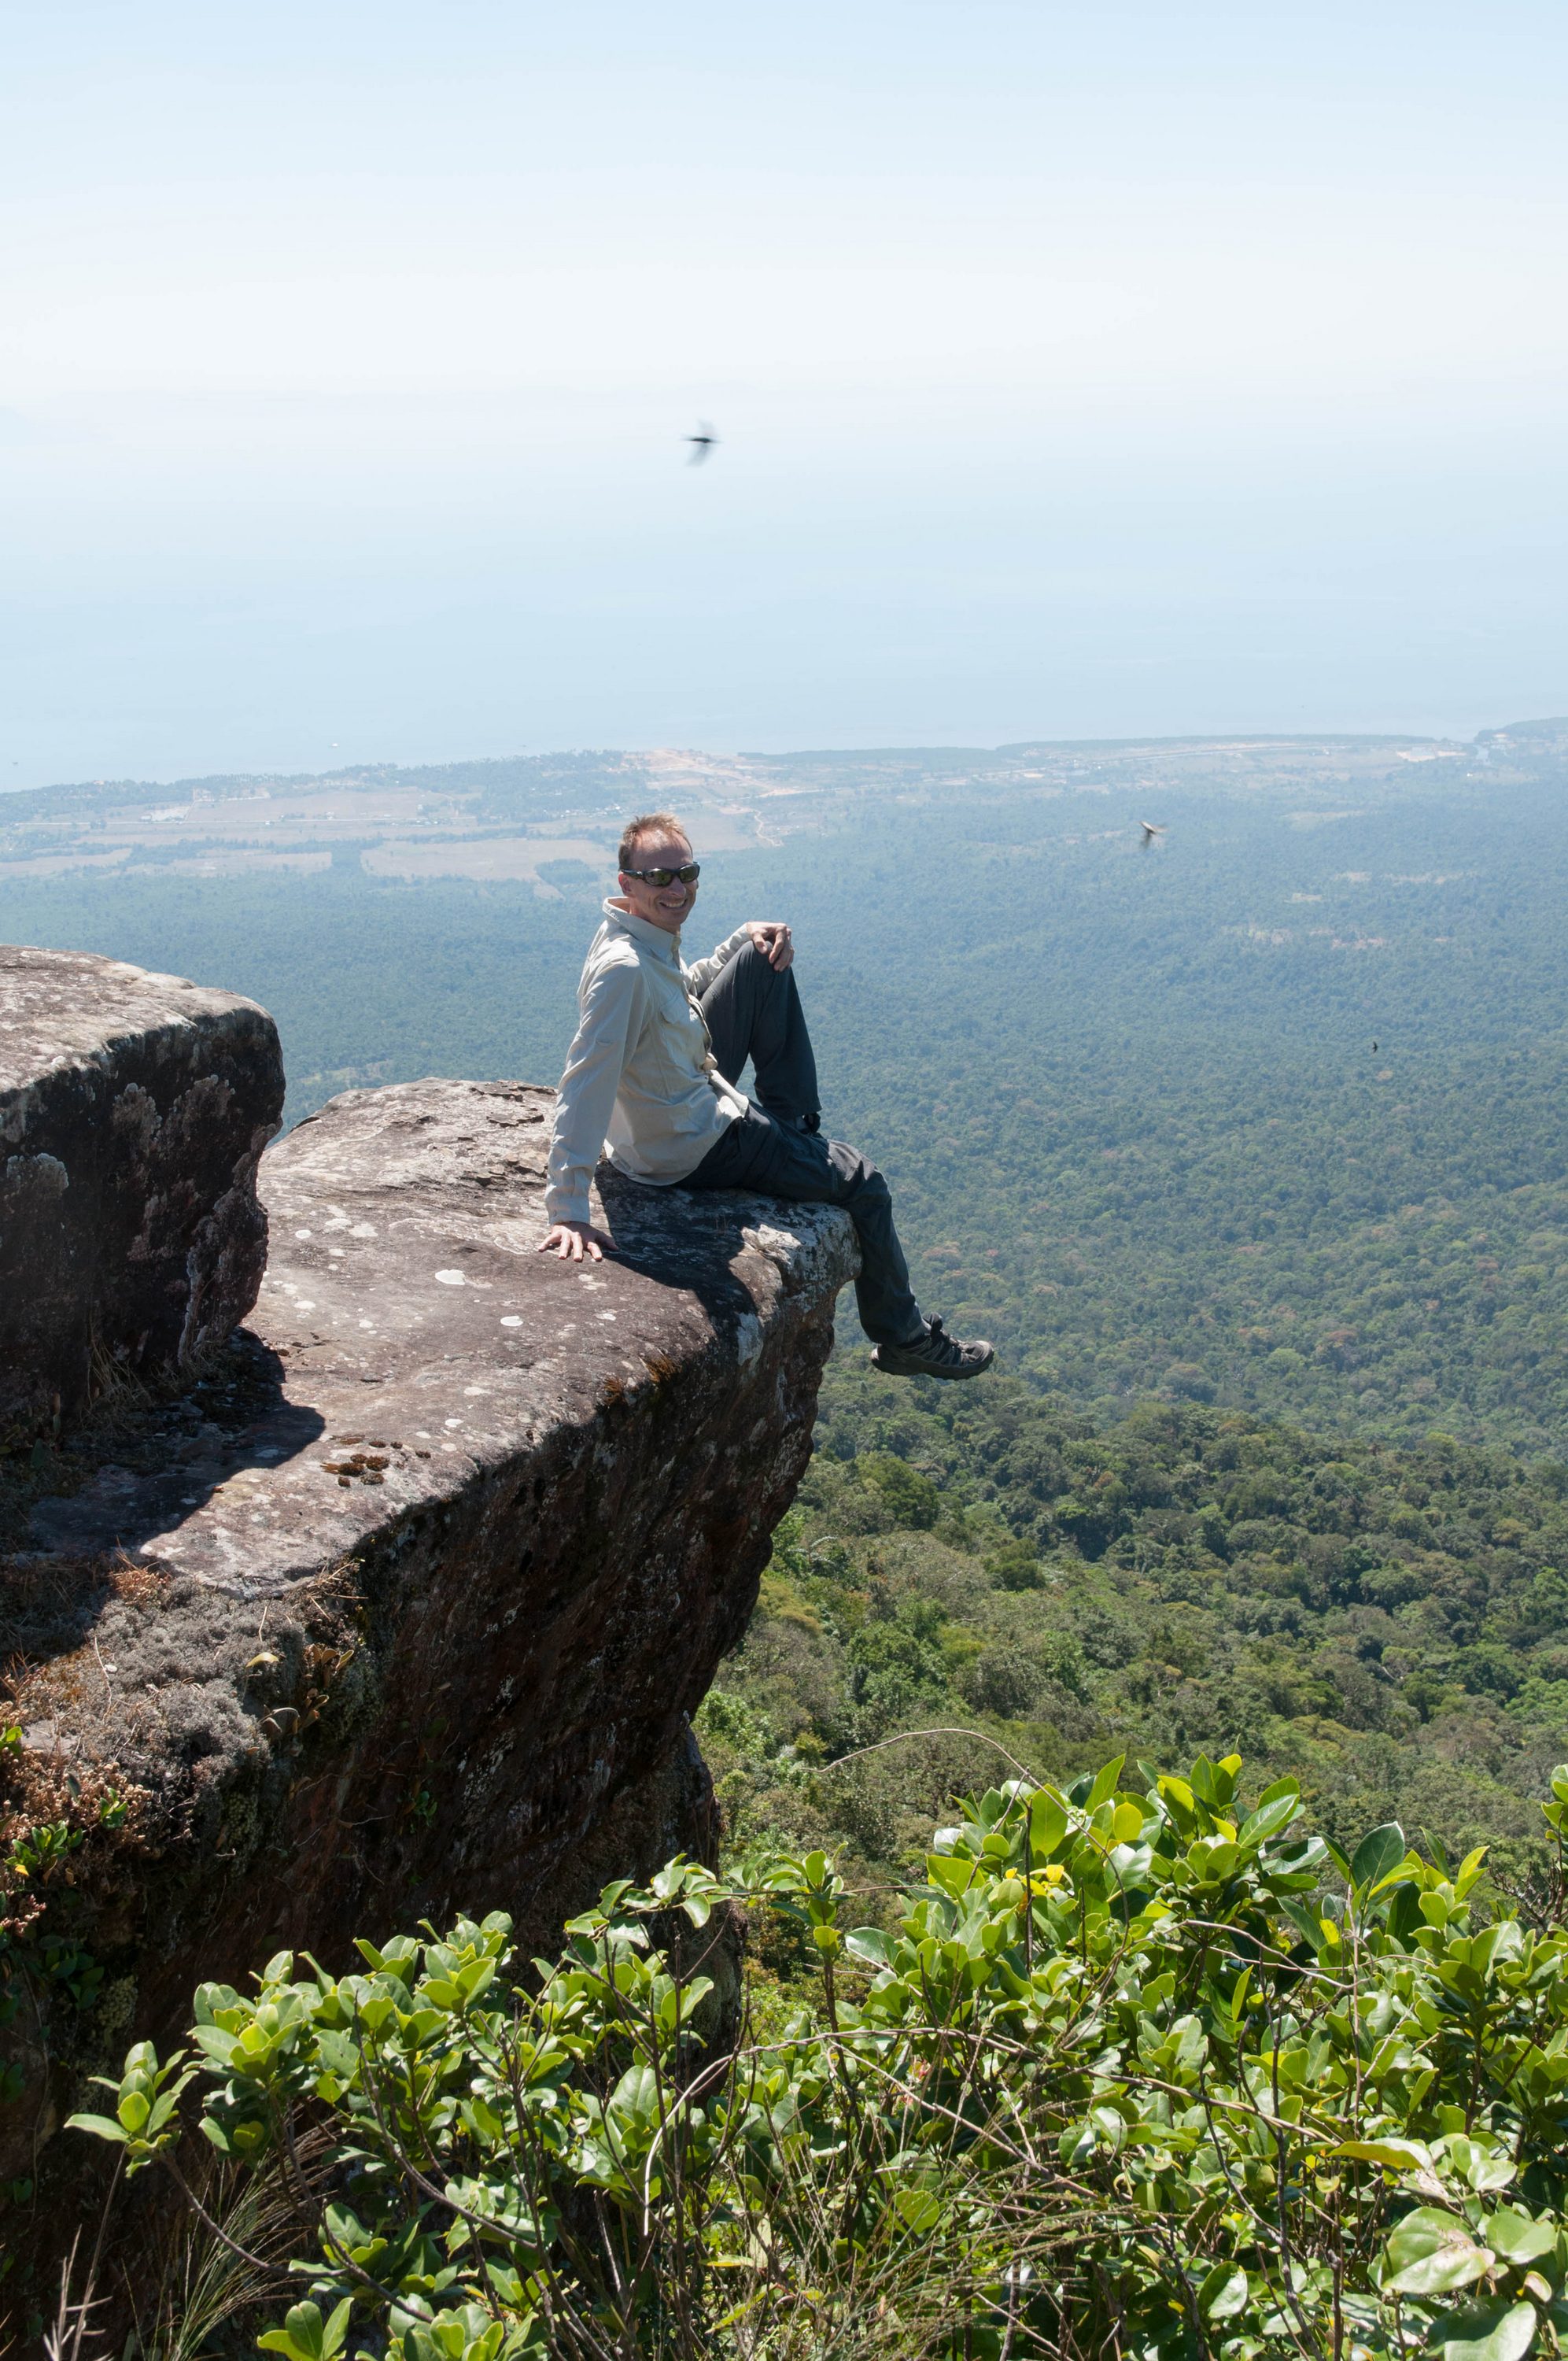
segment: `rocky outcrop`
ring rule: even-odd
[[[12,1640],[28,1659],[13,1710],[24,1735],[3,1759],[14,1790],[87,1831],[37,1927],[92,1960],[86,2006],[59,1979],[1,2035],[25,2088],[1,2117],[0,2177],[27,2170],[73,2097],[82,2068],[144,2033],[168,2039],[201,1977],[236,1978],[284,1945],[345,1960],[352,1936],[504,1905],[537,1944],[607,1878],[712,1842],[709,1791],[685,1721],[748,1618],[772,1531],[804,1468],[837,1292],[854,1265],[844,1215],[739,1196],[690,1197],[601,1178],[616,1258],[579,1268],[537,1254],[552,1094],[519,1085],[428,1082],[343,1096],[271,1150],[261,1170],[273,1247],[254,1323],[189,1393],[97,1435],[75,1481],[32,1504],[27,1545],[10,1560]],[[95,2169],[75,2138],[54,2143],[55,2173]]]
[[[257,1162],[282,1116],[283,1076],[276,1027],[261,1009],[234,995],[84,954],[0,946],[0,1444],[58,1430],[116,1377],[157,1380],[225,1341],[255,1303],[266,1257],[266,1224],[256,1198]]]

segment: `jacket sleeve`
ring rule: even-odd
[[[722,969],[751,940],[746,927],[742,926],[718,945],[710,956],[684,968],[688,991],[694,995],[700,995],[715,980]]]
[[[641,1015],[642,983],[636,964],[617,962],[602,970],[590,987],[561,1082],[548,1165],[545,1209],[549,1223],[590,1221],[589,1181],[601,1154],[623,1069]]]

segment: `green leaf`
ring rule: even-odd
[[[1516,2177],[1518,2167],[1499,2141],[1478,2133],[1473,2136],[1462,2134],[1452,2136],[1446,2145],[1449,2166],[1477,2192],[1502,2190]]]
[[[1552,2250],[1557,2241],[1556,2224],[1535,2220],[1512,2206],[1498,2209],[1483,2226],[1483,2234],[1497,2254],[1509,2263],[1518,2266],[1534,2262]]]
[[[1403,1883],[1395,1888],[1387,1920],[1388,1933],[1394,1940],[1408,1948],[1414,1934],[1425,1923],[1420,1908],[1420,1893],[1415,1883]]]
[[[926,2235],[936,2229],[941,2218],[941,2207],[936,2196],[927,2190],[907,2189],[898,2192],[894,2201],[894,2210],[906,2227],[918,2235]]]
[[[1375,1828],[1364,1837],[1350,1863],[1351,1883],[1358,1893],[1371,1888],[1404,1861],[1407,1850],[1406,1839],[1401,1827],[1394,1821]]]
[[[1398,2225],[1386,2243],[1384,2291],[1420,2296],[1447,2293],[1473,2282],[1492,2267],[1495,2257],[1490,2250],[1476,2244],[1462,2218],[1439,2209],[1425,2207],[1415,2210]]]
[[[1191,1766],[1191,1787],[1198,1799],[1212,1812],[1225,1812],[1234,1796],[1236,1773],[1240,1766],[1239,1758],[1226,1757],[1218,1765],[1201,1753]]]
[[[1209,2321],[1222,2321],[1234,2318],[1245,2310],[1249,2298],[1249,2289],[1245,2270],[1239,2266],[1221,2262],[1212,2268],[1198,2290],[1197,2305],[1201,2316]]]
[[[127,2134],[134,2136],[141,2132],[147,2125],[151,2110],[151,2103],[142,2092],[133,2090],[124,2092],[118,2102],[116,2113]]]
[[[124,2127],[116,2121],[94,2113],[77,2113],[67,2118],[66,2127],[77,2129],[114,2143],[124,2144],[127,2136]]]
[[[1031,1799],[1029,1813],[1029,1839],[1031,1856],[1036,1860],[1049,1860],[1061,1845],[1069,1830],[1070,1815],[1063,1800],[1052,1790],[1041,1789]]]
[[[1280,1897],[1278,1905],[1282,1914],[1314,1953],[1321,1954],[1324,1949],[1325,1939],[1317,1915],[1307,1903],[1293,1894]]]
[[[290,2308],[282,2328],[271,2330],[258,2337],[259,2346],[286,2354],[291,2361],[332,2361],[332,2356],[341,2346],[350,2308],[346,2298],[334,2311],[324,2330],[320,2309],[314,2301],[307,2301]],[[337,2332],[337,2344],[329,2345],[325,2340],[334,2327]]]
[[[1405,1883],[1419,1880],[1425,1867],[1419,1855],[1408,1850],[1403,1857],[1369,1889],[1367,1899],[1374,1898]]]
[[[1223,1882],[1234,1873],[1240,1860],[1239,1849],[1235,1843],[1224,1838],[1201,1838],[1190,1850],[1189,1856],[1194,1873],[1201,1882],[1210,1883]]]
[[[1438,2348],[1444,2361],[1524,2361],[1536,2339],[1538,2318],[1535,2307],[1528,2301],[1507,2306],[1499,2303],[1441,2316],[1431,2326],[1428,2342]]]
[[[1464,1859],[1454,1877],[1456,1897],[1462,1900],[1478,1880],[1488,1848],[1483,1845],[1474,1849]]]
[[[1331,2158],[1375,2162],[1389,2169],[1408,2171],[1431,2169],[1432,2160],[1430,2149],[1422,2143],[1394,2136],[1380,2139],[1345,2142],[1326,2151]]]
[[[1100,1769],[1090,1786],[1084,1807],[1091,1815],[1114,1794],[1125,1759],[1124,1754],[1118,1756]]]
[[[1238,1832],[1238,1840],[1245,1846],[1258,1846],[1281,1831],[1297,1817],[1301,1807],[1299,1794],[1294,1782],[1282,1783],[1289,1791],[1283,1794],[1272,1791],[1242,1823]]]

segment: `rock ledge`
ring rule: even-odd
[[[537,1255],[552,1093],[519,1085],[429,1082],[342,1096],[267,1155],[260,1173],[274,1248],[253,1326],[191,1393],[103,1444],[76,1488],[36,1503],[27,1547],[7,1562],[12,1637],[29,1661],[16,1699],[27,1737],[17,1774],[37,1793],[130,1798],[123,1827],[89,1831],[75,1882],[49,1898],[51,1927],[90,1950],[104,1976],[94,2007],[4,2036],[27,2081],[26,2103],[1,2115],[0,2173],[14,2173],[61,2119],[82,2070],[143,2033],[167,2039],[201,1977],[236,1978],[284,1945],[343,1962],[351,1939],[463,1908],[509,1907],[541,1941],[598,1883],[706,1842],[708,1790],[685,1720],[745,1627],[773,1529],[804,1469],[837,1291],[855,1268],[852,1232],[841,1213],[638,1188],[603,1172],[602,1218],[620,1258],[580,1269]]]

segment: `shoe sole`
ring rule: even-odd
[[[872,1364],[880,1373],[910,1378],[925,1376],[946,1381],[964,1381],[979,1376],[992,1366],[995,1358],[994,1347],[991,1348],[983,1360],[966,1367],[936,1367],[918,1362],[908,1363],[884,1361],[880,1357],[883,1348],[875,1346],[872,1355]]]

